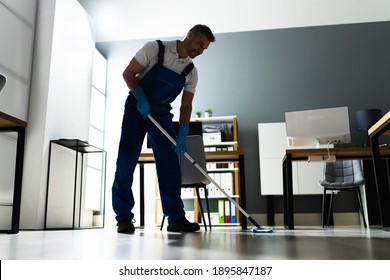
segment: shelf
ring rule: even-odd
[[[191,118],[191,121],[200,121],[203,123],[220,123],[231,122],[237,117],[235,116],[216,116],[214,117],[205,117],[195,118]]]
[[[212,226],[240,226],[240,223],[212,223]]]
[[[230,172],[239,171],[239,169],[237,168],[219,168],[217,169],[208,169],[207,172],[210,173],[221,173]]]
[[[202,122],[202,131],[207,126],[214,126],[220,129],[221,133],[220,138],[214,137],[211,132],[208,139],[203,138],[205,150],[206,162],[208,167],[206,171],[214,181],[215,174],[215,181],[231,198],[240,203],[241,208],[246,209],[245,188],[245,182],[243,166],[244,160],[244,152],[239,150],[238,129],[237,117],[233,115],[231,116],[220,116],[195,118],[191,118],[191,122]],[[218,187],[212,183],[208,186],[209,190],[208,195],[209,202],[215,203],[219,200],[228,200],[220,191]],[[190,192],[183,195],[182,198],[188,205],[192,199],[194,202],[194,221],[198,221],[200,211],[197,200],[197,196]],[[243,229],[247,229],[247,224],[246,219],[242,220],[237,209],[236,214],[236,223],[213,223],[214,226],[236,226],[241,225]],[[138,162],[147,163],[154,163],[154,159],[152,154],[142,153]],[[228,173],[224,180],[220,181],[219,176],[224,173]],[[231,163],[231,165],[217,165],[225,168],[215,168],[214,164],[222,164]],[[155,206],[155,213],[159,213],[162,210],[157,206]],[[203,192],[201,195],[202,202],[205,197]],[[160,202],[160,198],[156,195],[156,201]],[[156,214],[155,219],[156,224],[159,222]],[[207,133],[203,132],[203,136],[207,137]],[[234,196],[229,194],[234,192]],[[158,188],[155,192],[158,193]]]
[[[102,152],[103,150],[96,147],[84,141],[83,141],[76,139],[60,139],[58,140],[52,140],[51,142],[55,143],[64,147],[83,153],[89,153]]]
[[[104,228],[105,204],[105,194],[106,162],[106,151],[97,148],[83,141],[76,139],[61,139],[50,141],[47,179],[45,216],[44,229],[79,229]],[[69,149],[66,152],[63,148]]]
[[[209,147],[224,146],[233,146],[238,144],[238,142],[236,141],[227,141],[225,142],[220,142],[216,143],[204,144],[205,147]],[[221,152],[223,152],[222,150]]]
[[[224,196],[208,196],[209,199],[228,199]],[[240,198],[240,196],[238,195],[230,195],[231,198]],[[201,198],[203,198],[202,196]]]

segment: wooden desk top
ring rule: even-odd
[[[13,127],[17,126],[18,127],[27,127],[27,123],[26,122],[11,116],[5,113],[0,111],[0,127]]]
[[[356,158],[365,159],[372,159],[372,151],[371,147],[347,147],[343,148],[329,148],[329,155],[334,155],[338,158],[343,159],[352,159]],[[318,149],[314,148],[312,149],[286,149],[285,154],[283,160],[287,155],[291,155],[292,160],[307,160],[309,156],[324,156],[328,155],[328,149],[324,148],[320,148]],[[386,156],[390,156],[390,147],[381,147],[380,150],[381,155]]]
[[[385,135],[390,135],[390,131],[389,127],[390,123],[390,111],[386,114],[378,121],[368,130],[368,135],[370,136],[373,134],[380,133],[378,134]],[[381,131],[385,130],[384,131],[384,132]]]
[[[231,151],[211,152],[205,152],[206,160],[207,161],[223,162],[226,161],[238,161],[240,156],[244,156],[244,152],[243,150],[239,150],[237,151]],[[152,152],[146,152],[142,153],[141,153],[139,158],[138,163],[154,163],[154,159],[153,154]]]

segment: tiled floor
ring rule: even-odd
[[[157,228],[137,229],[133,235],[116,234],[116,228],[111,227],[103,229],[54,231],[23,231],[15,235],[0,234],[0,260],[81,260],[152,260],[156,259],[175,260],[227,259],[234,260],[244,259],[251,260],[261,259],[278,260],[340,260],[370,260],[390,260],[390,232],[375,228],[365,229],[357,227],[323,229],[318,227],[310,228],[298,228],[292,231],[277,227],[272,234],[254,234],[250,230],[244,231],[239,228],[231,228],[214,227],[212,231],[184,234],[161,231]]]

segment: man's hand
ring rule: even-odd
[[[175,151],[178,153],[186,153],[187,151],[186,140],[189,130],[189,125],[187,124],[180,124],[179,129],[178,135],[176,139],[176,147]]]
[[[150,105],[141,87],[139,86],[137,86],[132,92],[137,101],[137,106],[136,104],[137,109],[139,112],[145,119],[150,112]]]

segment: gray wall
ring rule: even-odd
[[[360,143],[364,137],[355,128],[355,111],[368,108],[380,108],[385,114],[390,106],[390,22],[375,23],[340,25],[231,33],[216,34],[217,41],[209,47],[205,54],[194,61],[199,70],[200,79],[196,96],[193,106],[194,111],[211,107],[216,115],[237,115],[239,124],[239,145],[245,152],[247,199],[247,209],[249,213],[266,213],[266,201],[260,194],[260,187],[257,124],[261,122],[284,122],[284,112],[289,111],[341,106],[349,106],[352,141]],[[138,49],[143,42],[138,40],[118,43],[98,43],[97,47],[108,59],[113,49],[126,48],[130,51],[124,60],[129,61],[133,51]],[[312,196],[298,197],[296,209],[301,212],[320,212],[320,198]],[[334,210],[347,211],[355,206],[336,205]],[[280,198],[276,202],[277,213],[281,211]]]

